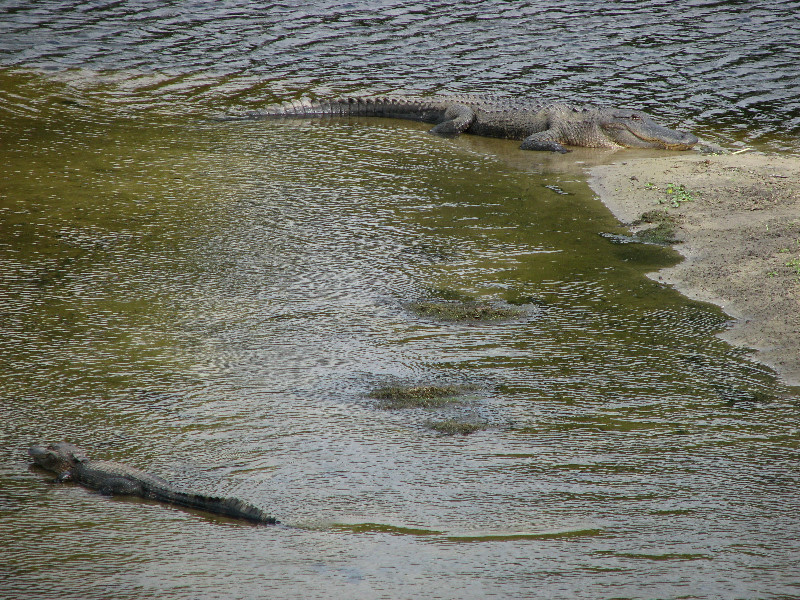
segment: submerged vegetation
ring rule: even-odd
[[[386,409],[421,408],[433,408],[456,402],[459,396],[474,389],[470,386],[460,385],[428,385],[410,386],[394,385],[379,388],[371,392],[368,396],[381,401],[378,407]]]
[[[640,241],[647,243],[666,245],[677,243],[679,241],[676,237],[676,218],[671,214],[663,210],[654,210],[643,213],[637,220],[632,223],[636,226],[646,223],[654,226],[643,229],[635,233],[634,237]]]
[[[458,419],[449,419],[441,421],[428,422],[427,427],[443,435],[468,435],[485,429],[489,426],[485,423],[456,420]]]
[[[742,403],[762,403],[774,401],[778,398],[774,393],[760,389],[751,389],[719,384],[712,384],[712,387],[723,401],[731,405]]]
[[[505,306],[498,303],[474,300],[437,300],[413,301],[407,305],[410,310],[420,316],[444,321],[457,322],[481,322],[513,319],[524,314],[521,309],[511,306]]]
[[[524,316],[530,310],[522,307],[540,307],[546,304],[542,299],[533,296],[514,293],[507,301],[479,299],[471,294],[446,288],[429,288],[427,292],[427,298],[407,303],[406,308],[419,316],[441,321],[459,323],[469,323],[492,322],[510,320]]]

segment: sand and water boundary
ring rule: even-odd
[[[653,278],[672,286],[688,297],[717,304],[733,319],[733,325],[719,335],[730,343],[754,348],[755,359],[775,369],[789,385],[800,385],[800,159],[749,152],[737,154],[706,155],[683,154],[660,158],[633,158],[591,168],[590,185],[616,217],[636,230],[653,226],[646,223],[637,223],[642,214],[655,210],[665,212],[674,226],[675,248],[686,258],[677,265],[652,274]]]

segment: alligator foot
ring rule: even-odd
[[[521,150],[544,151],[563,153],[561,154],[571,152],[556,141],[543,139],[538,138],[536,134],[525,139],[520,146]]]
[[[474,110],[468,106],[461,104],[453,104],[447,108],[444,114],[444,120],[431,129],[431,133],[443,135],[456,135],[462,133],[467,130],[477,117]]]

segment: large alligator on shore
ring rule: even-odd
[[[251,504],[237,499],[208,496],[179,490],[169,482],[161,478],[117,462],[90,459],[81,447],[65,442],[61,442],[47,446],[35,445],[29,449],[29,454],[33,459],[35,464],[57,474],[57,481],[73,481],[107,495],[128,495],[205,511],[232,518],[263,524],[277,524],[277,520]]]
[[[593,106],[578,107],[566,104],[525,101],[521,99],[460,95],[421,98],[402,96],[390,97],[347,97],[330,100],[316,100],[304,99],[267,106],[263,110],[247,112],[242,119],[301,117],[382,117],[413,120],[435,124],[431,132],[443,135],[454,135],[465,133],[498,138],[522,140],[521,149],[526,150],[538,150],[564,153],[569,151],[564,146],[604,148],[656,148],[674,150],[688,150],[699,141],[694,135],[666,128],[657,124],[650,115],[641,111]]]

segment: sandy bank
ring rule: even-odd
[[[674,247],[687,259],[676,266],[650,276],[671,285],[689,297],[717,304],[734,319],[734,325],[720,336],[729,342],[755,348],[755,358],[777,370],[789,384],[800,385],[800,159],[749,153],[736,155],[706,156],[684,154],[658,158],[624,160],[591,169],[590,185],[615,215],[624,223],[632,223],[643,213],[659,208],[676,216],[676,236],[681,242]],[[670,201],[658,203],[677,196],[666,192],[670,185],[683,185],[691,198],[672,208]]]

